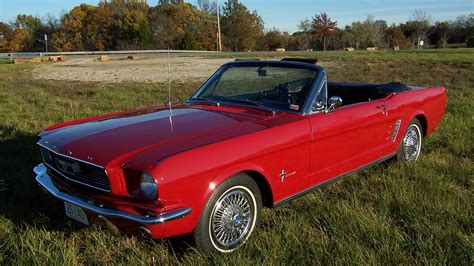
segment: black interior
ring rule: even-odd
[[[343,106],[357,103],[370,101],[383,98],[389,94],[394,93],[411,90],[411,88],[405,85],[398,82],[394,82],[382,84],[351,83],[349,82],[328,82],[328,99],[332,96],[340,96],[343,102]]]

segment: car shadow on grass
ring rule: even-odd
[[[0,215],[9,220],[17,226],[27,226],[49,231],[54,231],[70,233],[82,230],[86,227],[65,217],[63,206],[37,184],[33,170],[34,166],[40,163],[42,159],[36,144],[37,140],[37,135],[20,131],[16,128],[11,126],[0,125]],[[183,236],[175,238],[163,240],[153,240],[139,239],[152,248],[153,245],[160,244],[164,245],[172,254],[183,254],[191,251],[191,236]],[[106,231],[106,228],[98,227],[95,229]],[[124,235],[121,237],[130,237]]]
[[[0,125],[0,201],[0,215],[17,225],[24,225],[44,228],[48,230],[63,230],[67,226],[67,222],[64,217],[62,208],[60,204],[51,204],[55,203],[51,196],[44,192],[35,181],[35,175],[33,171],[34,166],[41,162],[41,157],[39,151],[36,146],[37,136],[31,133],[23,132],[12,126]]]

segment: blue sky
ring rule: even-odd
[[[419,9],[424,10],[432,16],[434,20],[454,20],[457,16],[470,14],[474,12],[474,0],[453,0],[443,1],[433,0],[429,1],[401,0],[397,1],[389,0],[369,0],[357,1],[345,0],[335,1],[325,0],[321,1],[311,0],[240,0],[251,10],[256,10],[264,19],[266,28],[276,27],[282,30],[291,32],[296,31],[296,27],[299,21],[305,18],[310,18],[320,12],[326,12],[332,18],[337,21],[339,26],[343,26],[349,24],[354,21],[365,19],[368,15],[373,15],[377,19],[385,19],[389,24],[402,22],[408,20],[414,10]],[[7,22],[13,20],[18,13],[30,14],[43,17],[49,13],[56,15],[60,15],[63,11],[67,11],[73,7],[81,3],[97,4],[99,0],[0,0],[0,21]],[[158,0],[148,0],[149,5],[155,5]],[[189,1],[194,4],[196,0]],[[225,0],[220,0],[221,3]]]

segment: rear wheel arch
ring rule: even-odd
[[[424,138],[427,134],[428,126],[428,122],[425,115],[423,114],[419,114],[413,117],[419,121],[419,122],[422,128],[421,128],[423,136]]]
[[[426,117],[426,114],[421,110],[417,110],[417,111],[413,113],[408,121],[409,122],[413,121],[415,119],[417,119],[420,124],[422,128],[421,129],[424,138],[428,133],[428,121]],[[408,128],[409,124],[409,123],[407,125]]]

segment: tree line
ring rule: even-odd
[[[206,0],[198,0],[196,6],[181,0],[161,0],[154,6],[149,6],[145,0],[102,0],[98,5],[80,4],[58,18],[52,15],[42,18],[21,13],[10,23],[0,22],[0,32],[4,34],[0,44],[0,51],[45,51],[46,43],[50,51],[116,50],[137,49],[158,49],[217,50],[217,11],[220,16],[223,50],[232,51],[248,51],[252,50],[271,51],[281,48],[288,50],[337,50],[349,48],[364,49],[371,47],[383,48],[418,49],[422,40],[425,46],[442,48],[456,46],[474,47],[474,14],[463,15],[452,21],[433,21],[430,15],[423,11],[415,11],[409,20],[403,23],[389,25],[383,20],[376,20],[373,16],[369,16],[363,21],[357,21],[344,27],[339,27],[337,22],[324,13],[315,14],[311,19],[304,19],[297,25],[298,31],[292,34],[283,32],[276,28],[265,29],[263,20],[256,11],[251,11],[238,0],[227,0],[218,9],[214,1]]]

